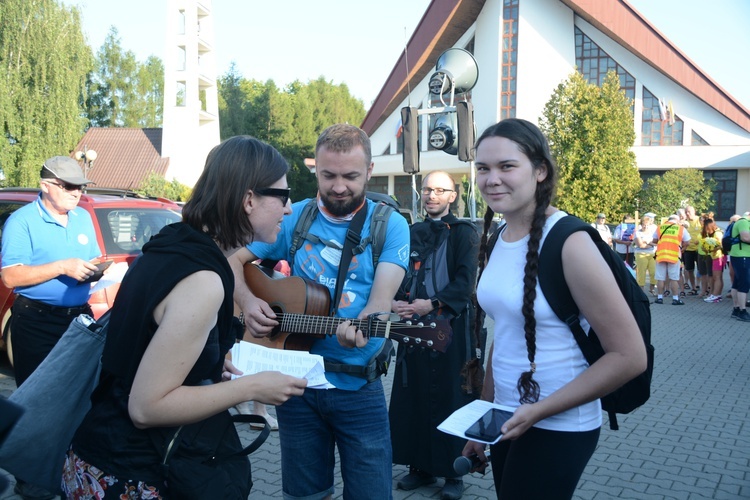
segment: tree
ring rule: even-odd
[[[160,127],[163,119],[164,70],[163,62],[155,56],[150,56],[145,63],[138,62],[133,52],[123,50],[117,29],[113,25],[96,57],[97,70],[87,80],[88,98],[85,106],[90,126],[103,127]]]
[[[0,144],[0,164],[6,185],[19,186],[33,186],[38,184],[40,167],[46,158],[56,155],[65,155],[74,148],[86,125],[79,105],[85,98],[85,85],[87,73],[92,69],[92,54],[85,41],[81,27],[80,14],[77,8],[63,6],[54,0],[3,0],[0,6],[0,116],[4,136]]]
[[[162,176],[152,172],[147,178],[142,181],[138,189],[134,190],[139,194],[149,197],[160,197],[167,198],[173,201],[187,201],[192,191],[190,187],[180,183],[176,180],[168,181]]]
[[[351,96],[348,88],[345,84],[335,85],[322,77],[307,83],[294,81],[282,90],[271,80],[264,82],[244,79],[233,64],[227,73],[219,79],[219,110],[222,139],[241,134],[251,135],[272,145],[286,158],[290,165],[288,181],[293,190],[293,200],[314,196],[317,190],[315,178],[304,164],[304,159],[314,157],[314,147],[318,136],[323,129],[335,123],[360,123],[366,115],[362,101]]]
[[[698,214],[715,208],[713,197],[713,190],[716,182],[712,179],[706,181],[702,171],[694,168],[682,168],[665,172],[663,175],[654,176],[647,180],[639,196],[639,206],[642,212],[651,211],[660,216],[666,216],[673,213],[679,208],[688,205],[694,206]]]
[[[619,220],[623,214],[633,212],[636,197],[642,185],[641,179],[635,163],[635,155],[630,149],[635,139],[631,106],[631,102],[620,88],[618,75],[613,71],[609,71],[601,87],[587,82],[580,73],[575,72],[563,83],[559,85],[546,105],[540,127],[548,138],[552,155],[558,165],[559,176],[556,206],[585,220],[593,220],[598,212],[605,212],[611,220]]]

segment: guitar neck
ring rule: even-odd
[[[280,328],[283,332],[298,334],[325,335],[329,336],[334,335],[337,328],[340,324],[346,321],[351,321],[355,328],[363,332],[364,337],[380,337],[389,338],[389,334],[391,321],[381,321],[373,322],[373,328],[370,332],[370,322],[366,320],[318,316],[289,313],[277,313],[277,318],[280,322]]]

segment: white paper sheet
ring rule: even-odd
[[[286,350],[270,348],[244,341],[240,341],[231,349],[232,363],[243,372],[242,376],[267,371],[276,371],[308,380],[307,388],[318,389],[336,388],[325,378],[324,360],[322,356],[302,351]]]
[[[126,262],[119,262],[111,265],[107,270],[100,280],[92,284],[89,294],[91,294],[97,291],[102,290],[117,283],[121,283],[129,267]]]

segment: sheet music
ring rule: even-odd
[[[335,388],[335,386],[329,383],[325,377],[324,360],[322,356],[302,351],[275,349],[244,341],[240,341],[231,349],[232,363],[243,372],[243,376],[258,373],[264,371],[276,371],[308,380],[308,388],[319,389]],[[239,377],[233,375],[233,379]]]

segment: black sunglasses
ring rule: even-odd
[[[50,181],[44,181],[50,184],[51,184],[55,185],[68,192],[78,191],[83,189],[84,185],[71,184],[66,182],[59,183]]]
[[[291,188],[259,188],[252,190],[256,193],[262,196],[271,196],[279,198],[284,206],[288,203],[290,196]]]

